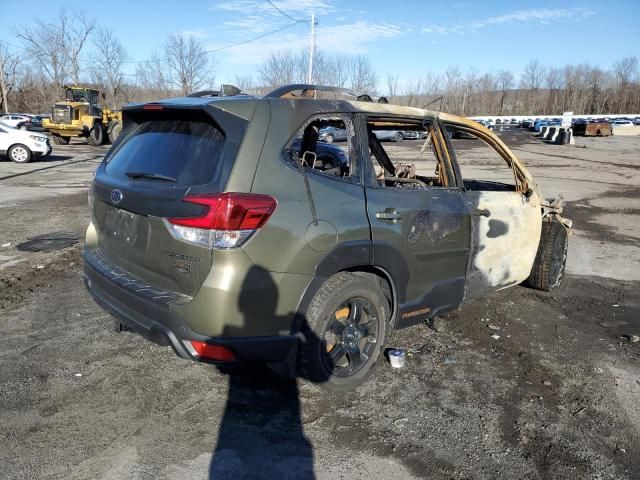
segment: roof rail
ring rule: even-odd
[[[301,90],[302,92],[301,98],[308,98],[309,96],[306,92],[321,91],[326,91],[344,94],[354,97],[357,101],[374,102],[373,98],[369,95],[365,93],[356,93],[346,88],[333,86],[310,84],[290,84],[278,88],[265,95],[263,98],[281,98],[295,91]],[[377,101],[379,103],[389,103],[386,97],[379,97]]]
[[[264,98],[280,98],[297,90],[308,91],[329,91],[349,95],[354,97],[358,97],[358,95],[350,90],[342,87],[308,84],[290,84],[278,88],[265,95]]]

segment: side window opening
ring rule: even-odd
[[[420,120],[378,119],[369,118],[367,122],[369,149],[373,170],[371,182],[381,187],[387,187],[403,189],[418,189],[434,187],[447,187],[453,183],[453,176],[449,169],[443,164],[435,129],[431,123],[426,124]]]
[[[474,134],[472,129],[451,124],[445,124],[446,131],[457,161],[466,190],[485,191],[519,191],[520,183],[513,164],[509,162],[493,147],[478,135]]]
[[[297,163],[307,170],[316,173],[333,177],[348,179],[356,177],[356,164],[351,159],[353,129],[349,119],[344,117],[323,117],[315,117],[297,132],[288,149],[291,160]]]

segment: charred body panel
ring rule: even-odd
[[[480,191],[468,191],[466,195],[472,217],[472,230],[466,290],[469,299],[503,288],[520,283],[528,278],[534,261],[540,238],[542,220],[539,201],[537,194],[533,194],[528,198],[516,192]]]

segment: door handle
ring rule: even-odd
[[[388,208],[383,211],[376,213],[376,219],[382,221],[395,223],[402,219],[402,215],[394,208]]]
[[[490,213],[487,209],[483,210],[476,209],[471,212],[473,216],[480,216],[489,217],[490,215]]]

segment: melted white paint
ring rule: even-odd
[[[469,285],[469,293],[473,296],[487,290],[493,290],[519,283],[528,278],[535,259],[540,238],[542,221],[539,197],[536,191],[527,200],[522,194],[515,192],[503,192],[484,191],[480,192],[468,192],[467,196],[471,204],[472,211],[483,215],[474,215],[472,221],[472,248],[469,269],[469,276],[472,281]],[[492,221],[494,221],[494,232],[498,231],[499,235],[490,236]]]

